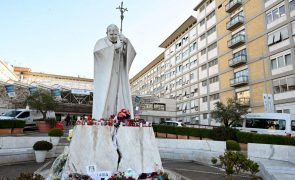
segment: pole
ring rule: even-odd
[[[128,11],[128,9],[127,8],[123,8],[123,1],[122,1],[120,6],[115,9],[118,9],[120,11],[121,15],[120,14],[121,22],[120,31],[122,34],[122,27],[124,16],[124,12]]]

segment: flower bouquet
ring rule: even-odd
[[[121,123],[127,124],[126,123],[126,121],[130,120],[131,115],[130,114],[129,110],[127,109],[123,109],[125,108],[121,109],[117,116],[118,123],[122,124]]]

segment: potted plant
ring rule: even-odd
[[[51,142],[54,146],[58,144],[60,137],[64,135],[64,133],[61,129],[55,128],[51,129],[48,133],[48,136],[50,136],[50,140]]]
[[[33,148],[35,151],[36,162],[40,163],[45,161],[46,156],[47,152],[53,148],[53,147],[52,143],[51,143],[47,141],[37,141],[33,146]]]
[[[50,111],[54,111],[57,106],[57,102],[51,94],[50,92],[45,90],[40,89],[38,90],[29,96],[27,97],[26,102],[30,107],[37,110],[42,113],[43,117],[42,119],[37,121],[37,126],[40,132],[47,132],[52,128],[55,126],[55,119],[47,119],[47,113]]]

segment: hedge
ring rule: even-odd
[[[22,120],[14,120],[15,124],[14,123],[14,128],[24,128],[26,124],[26,122]]]
[[[251,133],[243,132],[237,132],[237,136],[238,142],[245,143],[255,143],[268,144],[285,145],[290,145],[295,146],[295,139],[293,136],[292,138],[285,136],[278,135],[260,134]]]
[[[21,120],[0,120],[0,129],[11,128],[24,128],[25,126],[25,121]]]
[[[215,140],[224,140],[222,141],[230,140],[234,140],[240,143],[254,143],[269,144],[286,145],[290,145],[295,146],[295,137],[290,138],[290,137],[279,135],[259,134],[253,133],[241,132],[235,129],[229,128],[221,127],[214,129],[191,128],[189,127],[180,127],[165,125],[153,125],[153,128],[155,132],[181,135],[197,137],[205,138],[209,138]]]
[[[174,134],[179,135],[191,136],[205,138],[211,138],[211,134],[212,130],[208,129],[195,128],[185,127],[181,127],[165,125],[153,125],[153,128],[155,132],[164,133]]]

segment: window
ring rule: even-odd
[[[206,86],[207,84],[207,80],[203,80],[205,81],[202,81],[202,86]]]
[[[190,66],[191,66],[197,63],[197,60],[196,59],[190,62]]]
[[[202,50],[201,49],[201,54],[202,56],[206,54],[206,48]]]
[[[201,66],[201,70],[203,71],[207,69],[207,64],[205,64]]]
[[[283,109],[283,113],[290,114],[290,109]]]
[[[208,52],[216,48],[217,47],[217,43],[213,43],[212,45],[208,46]]]
[[[236,94],[235,95],[238,100],[247,99],[251,98],[250,97],[250,92],[251,91],[248,90],[244,91],[236,92]]]
[[[200,36],[200,41],[203,41],[206,37],[206,33],[204,33],[204,34]]]
[[[203,26],[205,23],[205,18],[201,21],[200,22],[200,26]]]
[[[180,65],[176,67],[176,73],[183,71],[182,70],[182,65]]]
[[[215,16],[215,11],[212,12],[206,17],[207,21],[211,19],[211,18]]]
[[[190,73],[190,80],[194,79],[194,73]]]
[[[219,80],[218,76],[217,76],[210,78],[209,81],[210,84],[214,83],[219,81]]]
[[[248,69],[244,69],[244,70],[236,72],[235,74],[234,72],[234,78],[244,77],[248,77]]]
[[[233,58],[245,55],[247,55],[246,50],[247,49],[243,49],[243,50],[237,52],[233,54]]]
[[[232,34],[232,39],[233,39],[241,35],[245,35],[245,29],[244,29],[240,31],[233,35]]]
[[[208,115],[208,113],[204,113],[203,115],[203,119],[207,119]]]
[[[215,31],[216,33],[216,26],[213,27],[209,30],[207,32],[207,36],[208,36],[214,33]]]
[[[189,51],[191,52],[195,50],[196,50],[197,45],[196,47],[197,43],[195,42],[193,42],[190,46]]]
[[[24,112],[17,117],[19,118],[26,118],[30,116],[30,112],[26,111]]]
[[[268,35],[268,44],[269,46],[280,42],[286,39],[288,39],[288,31],[287,27],[284,27],[276,31],[269,34]]]
[[[211,4],[214,0],[208,0],[207,2],[207,6]]]
[[[202,6],[201,6],[199,11],[202,12],[204,9],[205,11],[205,5],[204,5]]]
[[[267,12],[266,16],[267,24],[269,24],[275,21],[281,17],[286,15],[285,5],[284,4],[279,6],[278,6],[271,10],[272,11]]]
[[[295,131],[295,121],[293,119],[291,122],[291,130],[294,131]]]
[[[218,62],[218,61],[219,60],[215,59],[213,60],[208,63],[209,67],[211,67],[219,63]]]
[[[286,126],[286,122],[285,120],[273,119],[246,119],[246,126],[247,128],[251,128],[268,129],[281,130],[285,130]]]
[[[203,103],[207,102],[207,96],[203,97],[202,96],[202,101]]]
[[[186,36],[182,38],[182,43],[184,44],[188,42],[188,36]]]
[[[295,76],[289,76],[287,77],[286,77],[279,79],[273,81],[273,86],[274,92],[275,94],[280,93],[286,92],[287,91],[291,91],[295,90]]]
[[[210,101],[218,100],[219,98],[219,94],[212,94],[214,95],[210,95]]]
[[[295,10],[295,0],[289,0],[289,5],[290,11]]]
[[[287,55],[280,56],[276,58],[272,59],[271,60],[271,66],[272,70],[287,66],[292,64],[291,54],[285,54]]]

